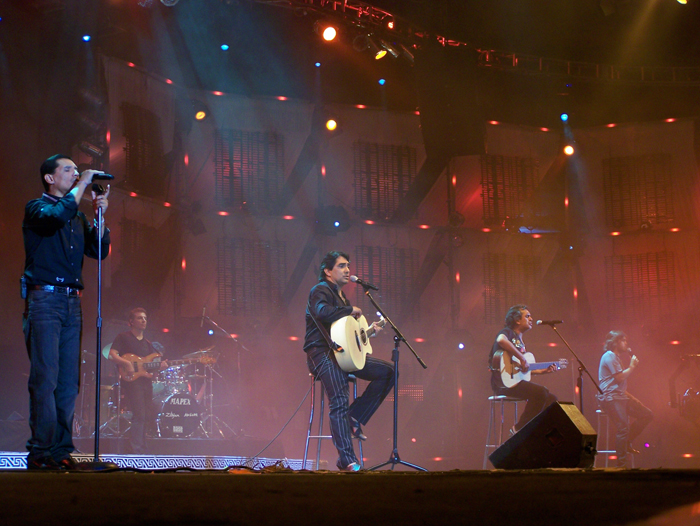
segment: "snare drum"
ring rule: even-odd
[[[162,407],[157,419],[158,430],[161,437],[168,438],[185,438],[189,437],[199,428],[201,421],[198,403],[194,397],[185,393],[174,393],[167,397],[163,403]]]

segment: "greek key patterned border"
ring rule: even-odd
[[[191,456],[135,455],[101,455],[100,460],[107,462],[113,462],[121,468],[146,469],[175,469],[180,468],[203,469],[223,469],[230,467],[244,466],[251,469],[258,470],[268,467],[277,465],[288,469],[297,470],[303,469],[303,461],[299,459],[287,459],[255,458],[232,456]],[[12,452],[0,452],[0,470],[21,470],[26,469],[26,453]],[[93,455],[76,454],[72,457],[78,462],[88,462],[94,459]],[[308,460],[306,469],[312,469],[313,462]]]

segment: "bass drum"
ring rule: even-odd
[[[194,397],[185,393],[174,393],[167,397],[164,401],[160,412],[157,419],[158,431],[160,437],[167,438],[187,438],[193,435],[200,426],[201,420],[198,403]]]

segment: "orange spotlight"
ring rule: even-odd
[[[617,231],[611,232],[610,236],[619,236],[621,233]]]
[[[573,155],[575,151],[573,147],[574,146],[568,145],[566,146],[565,146],[563,150],[566,155],[569,156]]]
[[[670,229],[670,232],[679,232],[680,230],[679,228],[675,227]]]
[[[327,42],[333,41],[337,37],[338,31],[337,27],[327,21],[317,20],[314,24],[314,31],[318,34]]]
[[[338,125],[337,121],[333,119],[328,119],[330,120],[327,120],[325,125],[327,130],[331,131],[335,131],[336,130]]]

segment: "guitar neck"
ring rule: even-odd
[[[553,365],[559,368],[559,362],[541,362],[537,363],[530,363],[529,365],[529,369],[532,370],[539,370],[546,369]]]

